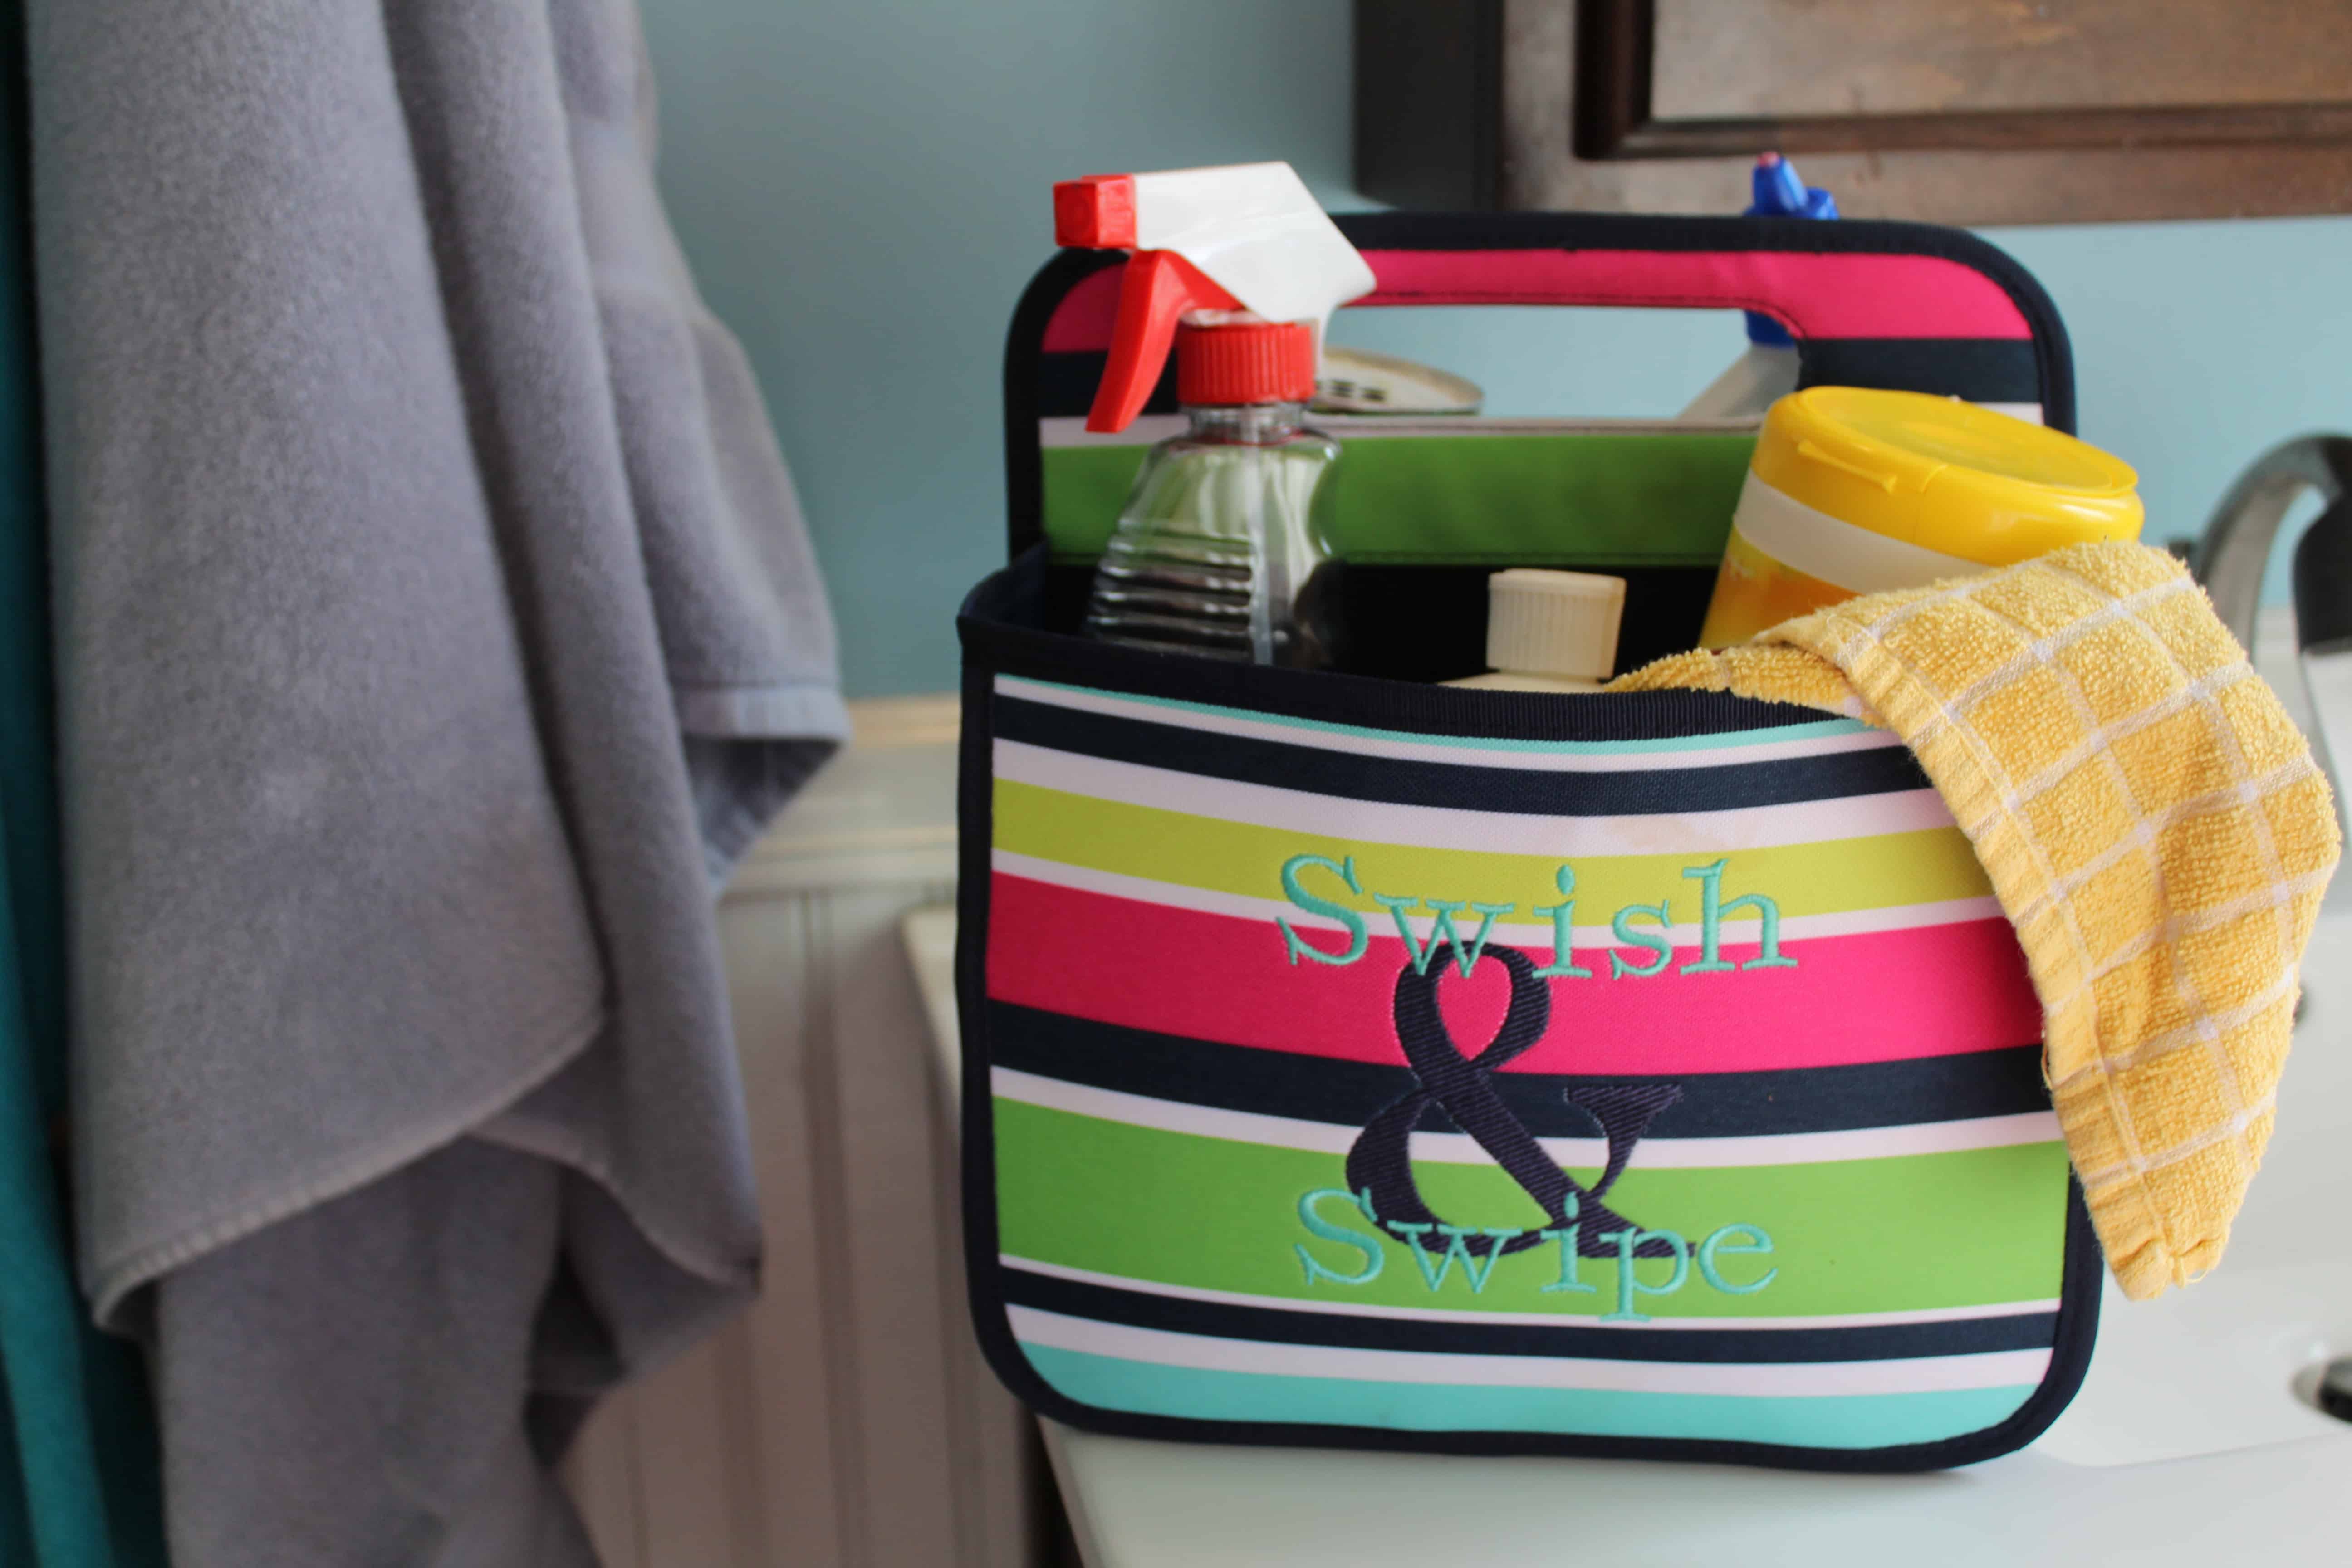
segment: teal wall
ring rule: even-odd
[[[845,673],[852,696],[947,689],[954,683],[953,605],[1003,552],[999,375],[1004,328],[1018,290],[1051,248],[1049,184],[1076,173],[1286,158],[1331,207],[1367,205],[1349,189],[1349,6],[1345,0],[1192,0],[1168,6],[1101,0],[657,0],[644,17],[662,98],[662,189],[707,299],[746,344],[796,476],[841,625]],[[2272,442],[2311,428],[2352,428],[2352,218],[2013,229],[1990,235],[2043,280],[2074,334],[2083,434],[2139,467],[2155,537],[2190,534],[2236,469]],[[1360,312],[1334,335],[1459,367],[1486,384],[1497,412],[1666,413],[1697,391],[1742,345],[1735,322],[1706,314],[1484,311],[1436,323],[1433,312]]]

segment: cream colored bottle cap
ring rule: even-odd
[[[1515,568],[1494,574],[1489,582],[1490,605],[1486,662],[1495,670],[1534,673],[1601,681],[1612,673],[1625,590],[1622,578],[1563,571]]]

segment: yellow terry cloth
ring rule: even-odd
[[[2129,1297],[2145,1298],[2199,1278],[2217,1262],[2273,1125],[2276,1087],[2289,1044],[2299,962],[2339,847],[2328,787],[2302,736],[2178,561],[2137,543],[2084,544],[1984,575],[1859,598],[1776,626],[1744,647],[1670,657],[1614,682],[1609,689],[1712,689],[1843,711],[1893,730],[1910,747],[1970,840],[2023,947],[2045,1016],[2044,1066],[2064,1135],[2108,1262]]]

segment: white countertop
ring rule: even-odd
[[[2066,1564],[2070,1568],[2191,1563],[2215,1568],[2346,1562],[2342,1495],[2352,1478],[2352,1442],[2306,1441],[2159,1465],[2088,1470],[2029,1450],[1967,1469],[1900,1477],[1839,1476],[1637,1461],[1458,1458],[1317,1450],[1254,1450],[1103,1437],[1045,1424],[1048,1450],[1092,1568],[1427,1568],[1457,1562],[1694,1568],[1701,1564]]]
[[[2330,916],[2306,956],[2306,1005],[2282,1091],[2278,1129],[2222,1268],[2194,1288],[2144,1304],[2108,1292],[2091,1373],[2078,1399],[2043,1438],[2020,1453],[1965,1469],[1902,1477],[1840,1476],[1637,1461],[1465,1458],[1303,1449],[1255,1449],[1106,1437],[1043,1422],[1049,1452],[1090,1568],[1423,1568],[1463,1560],[1521,1564],[1885,1563],[1918,1568],[1976,1563],[2175,1568],[2352,1562],[2352,1427],[2323,1416],[2294,1391],[2327,1356],[2352,1354],[2352,920]],[[909,917],[908,945],[940,1038],[943,1089],[954,1092],[953,911],[937,909]]]

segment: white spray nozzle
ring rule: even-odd
[[[1177,315],[1192,309],[1244,309],[1269,321],[1312,323],[1318,360],[1329,315],[1338,306],[1372,290],[1377,282],[1369,266],[1324,213],[1287,163],[1271,163],[1088,177],[1055,186],[1057,238],[1066,247],[1164,253],[1181,259],[1198,279],[1163,264],[1148,274],[1130,267],[1131,290],[1123,292],[1120,324],[1090,428],[1121,429],[1140,407],[1166,357]]]
[[[1175,251],[1234,296],[1244,308],[1270,321],[1308,321],[1317,327],[1318,349],[1329,315],[1339,305],[1372,290],[1376,281],[1370,268],[1316,202],[1289,164],[1276,162],[1135,174],[1135,249]]]

